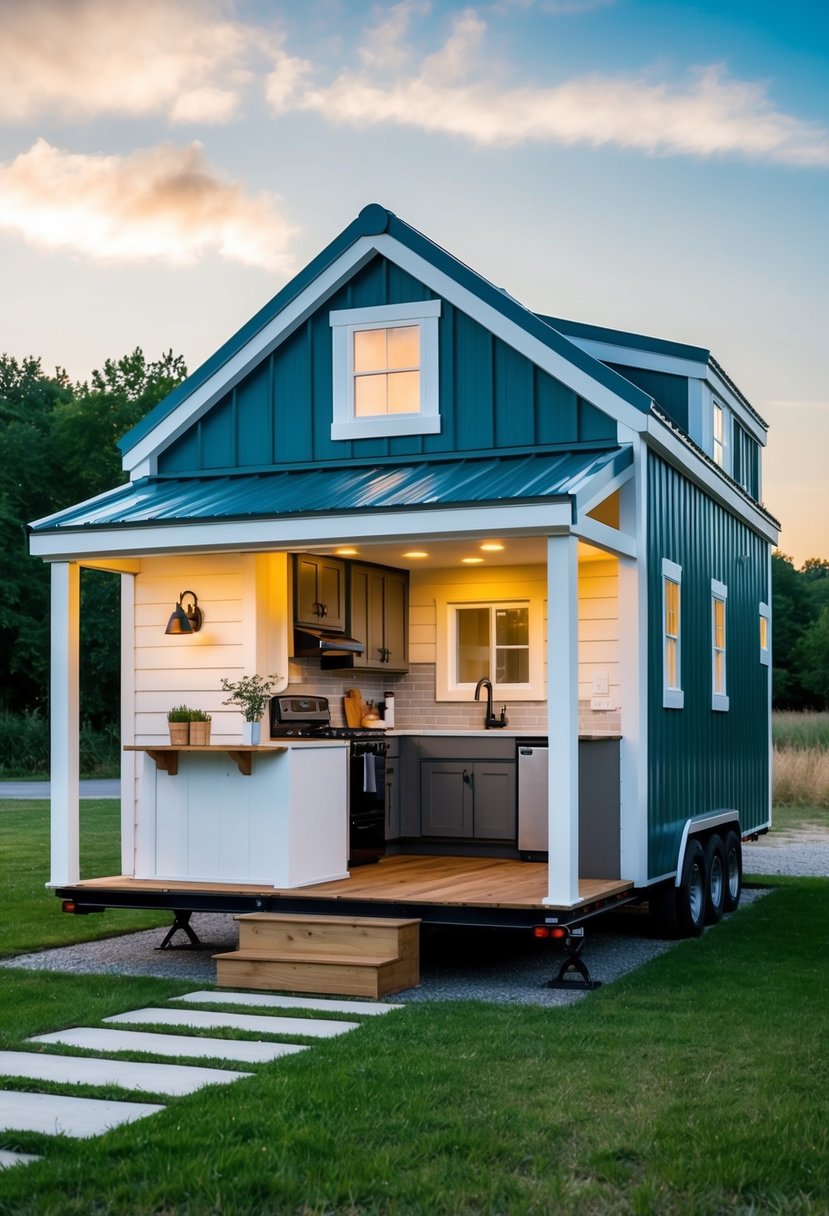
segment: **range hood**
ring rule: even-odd
[[[294,628],[294,655],[301,658],[343,655],[363,654],[365,650],[364,644],[358,640],[342,635],[302,626]]]

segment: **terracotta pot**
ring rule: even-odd
[[[199,745],[204,746],[209,745],[212,725],[211,721],[192,721],[189,725],[190,729],[189,736],[190,745]]]
[[[170,741],[171,745],[181,746],[189,744],[190,730],[191,724],[188,722],[168,722]]]

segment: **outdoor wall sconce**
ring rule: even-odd
[[[203,622],[203,612],[198,606],[198,600],[196,594],[191,591],[185,591],[180,594],[177,604],[168,621],[165,634],[170,635],[179,635],[195,633],[199,631]],[[190,602],[183,604],[185,597],[191,597]]]

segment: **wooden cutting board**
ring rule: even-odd
[[[362,695],[358,689],[348,689],[343,698],[346,721],[347,727],[360,727],[366,708]]]

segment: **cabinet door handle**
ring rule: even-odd
[[[327,616],[328,611],[326,603],[319,602],[317,606],[318,614],[321,618]]]
[[[463,769],[463,782],[469,785],[472,785],[472,775],[467,769]]]

